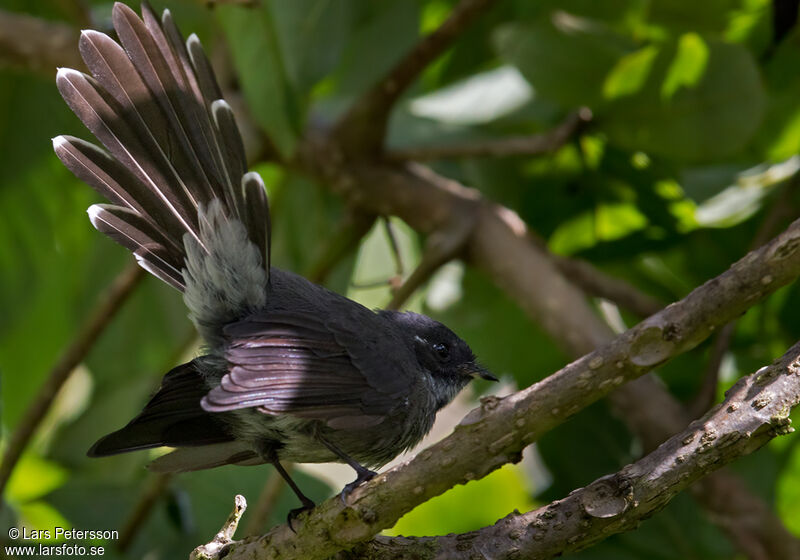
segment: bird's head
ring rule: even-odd
[[[444,325],[427,316],[411,312],[383,311],[383,315],[400,326],[403,334],[414,351],[420,365],[430,374],[436,394],[437,408],[445,405],[471,380],[478,377],[493,381],[499,381],[494,375],[478,363],[474,354],[466,342]]]

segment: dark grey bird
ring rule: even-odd
[[[154,396],[128,425],[100,439],[88,452],[94,457],[162,446],[177,448],[150,464],[156,472],[180,472],[221,466],[272,463],[304,504],[290,515],[315,505],[296,486],[279,462],[345,462],[354,468],[358,478],[343,489],[342,497],[375,474],[373,470],[416,444],[431,429],[436,413],[474,377],[495,378],[478,364],[468,345],[441,323],[413,312],[373,311],[294,274],[270,267],[269,209],[264,184],[258,174],[247,171],[244,150],[232,110],[225,101],[196,35],[184,41],[168,10],[160,20],[145,3],[142,19],[120,2],[113,8],[113,23],[121,45],[100,32],[83,31],[78,47],[92,77],[72,69],[59,69],[56,82],[65,101],[106,149],[67,135],[54,138],[54,151],[67,167],[111,203],[92,205],[87,212],[94,227],[131,251],[142,268],[182,292],[191,318],[205,342],[205,354],[168,372]]]

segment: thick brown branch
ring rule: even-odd
[[[416,79],[426,67],[448,49],[459,35],[488,8],[497,0],[461,0],[441,26],[420,41],[377,83],[360,98],[353,103],[352,107],[342,118],[336,126],[335,133],[342,147],[349,153],[369,151],[375,152],[379,149],[383,141],[389,114],[396,100]]]
[[[388,539],[379,537],[374,541],[358,547],[348,557],[374,557],[374,552],[380,552],[384,557],[429,559],[466,558],[491,552],[491,558],[553,558],[585,548],[615,533],[635,529],[640,522],[662,508],[679,492],[697,480],[739,457],[756,450],[773,438],[790,432],[789,410],[800,402],[800,343],[794,346],[778,361],[741,380],[729,391],[724,402],[671,438],[651,453],[613,475],[603,477],[563,499],[525,514],[511,514],[494,525],[471,533],[441,537]],[[751,558],[800,558],[798,541],[781,540],[793,544],[779,556],[765,556],[763,551],[752,551]],[[727,487],[714,488],[714,495],[722,496]],[[743,513],[750,515],[762,512],[758,510]]]
[[[42,385],[9,439],[0,470],[0,495],[16,464],[59,391],[73,370],[86,356],[100,335],[144,276],[144,270],[134,264],[130,264],[116,277],[107,290],[103,293],[73,340],[63,353]]]
[[[576,134],[581,127],[591,119],[591,113],[587,108],[571,115],[560,124],[551,130],[540,134],[500,138],[478,142],[393,149],[388,151],[385,156],[389,161],[402,161],[407,160],[424,161],[453,158],[496,157],[505,157],[523,155],[540,155],[550,153],[557,150]]]
[[[315,509],[300,527],[296,536],[284,525],[257,541],[245,540],[232,546],[232,558],[243,558],[252,551],[251,545],[310,558],[322,558],[369,538],[383,528],[392,526],[401,515],[453,485],[481,477],[508,462],[516,460],[523,448],[576,412],[620,385],[643,374],[674,356],[695,346],[717,328],[800,274],[800,224],[800,220],[768,245],[749,254],[723,274],[698,288],[683,300],[670,306],[607,344],[533,386],[503,399],[486,399],[481,407],[469,414],[449,437],[411,459],[405,464],[381,475],[352,494],[350,507],[344,508],[339,500],[332,499]],[[508,223],[494,206],[482,206],[480,219],[488,221],[479,230],[490,239],[497,239],[498,229]],[[511,228],[502,247],[514,246],[514,237],[528,244],[523,232]],[[478,262],[492,258],[489,253],[477,252]],[[567,344],[584,345],[586,340],[582,335]],[[333,527],[337,536],[336,543],[325,537]],[[596,335],[601,340],[607,333],[599,327]],[[514,271],[521,266],[517,260],[513,265]],[[505,258],[494,266],[503,265]]]
[[[52,78],[58,67],[85,68],[77,48],[79,34],[78,30],[67,24],[48,21],[26,15],[0,10],[0,64],[37,72]]]
[[[333,189],[363,208],[379,213],[398,215],[419,231],[426,233],[471,228],[474,233],[468,240],[466,252],[474,264],[481,268],[573,355],[580,355],[608,341],[611,333],[590,311],[581,293],[564,278],[543,249],[543,244],[532,239],[524,223],[511,211],[482,200],[479,194],[418,165],[396,166],[367,162],[342,166],[344,159],[338,149],[324,138],[311,138],[298,162],[301,168],[321,176]],[[750,276],[747,300],[728,294],[723,301],[704,301],[717,307],[690,313],[696,319],[706,320],[720,310],[732,311],[732,315],[718,316],[709,325],[695,324],[688,330],[699,338],[690,344],[696,344],[714,328],[723,324],[771,290],[776,277],[766,268],[760,276]],[[682,419],[680,408],[663,390],[654,395],[652,386],[637,404],[640,408],[649,406],[649,399],[654,397],[670,403],[669,410],[676,409],[676,415],[667,415],[665,425],[652,427],[662,441],[675,431],[664,430]],[[784,529],[775,517],[771,515],[750,535],[763,542]],[[675,340],[668,321],[663,331],[673,344],[677,341],[689,342],[682,327],[675,331]],[[562,405],[576,411],[584,405],[567,395]],[[543,405],[536,412],[543,415],[552,410],[563,412],[562,408],[552,403]],[[794,270],[780,282],[789,282],[797,273],[797,259],[789,259]],[[713,283],[701,289],[700,293],[715,294],[717,290]],[[623,382],[625,378],[619,376],[602,379],[601,383]],[[759,500],[740,486],[744,500]],[[752,529],[752,525],[743,521],[734,531]],[[493,441],[506,435],[499,432],[482,441]],[[784,235],[797,236],[797,223]],[[662,319],[670,316],[672,307],[658,315]],[[787,252],[794,253],[792,241],[787,240]],[[758,275],[758,267],[747,266],[751,274]],[[704,303],[694,299],[689,305],[703,307]],[[766,254],[764,248],[753,254]],[[464,452],[471,453],[468,445]]]

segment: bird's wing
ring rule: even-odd
[[[158,391],[150,400],[139,415],[122,428],[101,438],[89,451],[88,455],[94,457],[104,456],[137,450],[165,446],[175,447],[190,446],[203,446],[232,441],[232,437],[226,430],[224,424],[200,407],[200,400],[206,391],[206,386],[196,360],[176,367],[165,375]]]
[[[403,397],[409,389],[402,380],[403,374],[387,356],[378,367],[385,373],[378,376],[381,382],[377,382],[375,373],[366,375],[358,358],[375,350],[350,345],[349,334],[323,322],[313,314],[292,312],[255,315],[227,326],[224,331],[228,341],[226,353],[229,369],[219,384],[204,397],[201,407],[210,412],[220,412],[253,407],[268,415],[288,415],[325,420],[329,426],[340,428],[375,425],[379,423],[398,406],[404,404]]]

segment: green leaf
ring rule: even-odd
[[[281,0],[268,0],[264,9],[271,12],[287,75],[293,86],[293,91],[300,96],[306,95],[318,81],[327,75],[339,62],[357,12],[354,0],[293,0],[289,2]]]
[[[603,95],[607,100],[637,93],[643,86],[652,67],[653,62],[658,53],[658,49],[651,45],[627,55],[623,56],[611,70],[605,80],[603,86]]]
[[[685,62],[703,50],[698,41],[691,35],[677,43],[670,41],[663,44],[645,85],[638,94],[613,101],[598,119],[598,124],[613,142],[629,150],[638,150],[684,161],[699,161],[730,156],[741,150],[751,138],[761,123],[765,104],[765,93],[755,61],[750,53],[743,47],[712,40],[704,42],[708,49],[708,58],[703,75],[698,78],[699,62]]]
[[[332,78],[335,83],[335,94],[337,105],[346,103],[364,92],[389,70],[417,41],[419,34],[420,7],[418,2],[409,2],[405,0],[385,0],[380,2],[358,3],[360,13],[357,21],[353,26],[338,67]]]
[[[789,452],[789,459],[786,466],[780,475],[777,482],[777,509],[780,516],[787,528],[796,536],[800,536],[800,446],[795,444]]]
[[[619,204],[601,204],[594,211],[588,212],[565,222],[554,232],[549,241],[550,249],[555,253],[568,255],[576,253],[602,241],[612,241],[626,236],[645,227],[648,221],[633,204],[617,203]]]
[[[800,152],[800,106],[797,101],[800,97],[800,75],[797,71],[800,66],[800,29],[795,28],[781,43],[765,66],[765,79],[769,95],[765,118],[756,138],[757,147],[763,155],[773,161],[783,160]]]
[[[303,125],[298,106],[298,92],[293,89],[286,71],[283,52],[278,38],[274,19],[268,5],[261,3],[251,9],[228,5],[218,6],[217,13],[229,45],[239,80],[253,117],[264,130],[284,157],[291,156]]]
[[[443,535],[455,532],[460,533],[479,529],[492,524],[515,509],[526,512],[536,506],[526,489],[527,483],[522,469],[515,465],[508,464],[483,478],[453,487],[445,493],[426,502],[401,518],[388,533],[392,535],[417,536]]]
[[[756,26],[756,22],[769,17],[769,0],[705,0],[701,2],[693,0],[653,0],[648,3],[648,21],[654,24],[665,28],[672,32],[698,31],[722,34],[728,32],[742,34],[742,29],[751,29]]]
[[[516,66],[529,81],[537,93],[568,107],[583,105],[597,107],[603,100],[603,87],[609,73],[632,46],[632,42],[601,23],[555,11],[549,19],[529,24],[514,23],[503,26],[495,33],[494,42],[501,59]]]
[[[41,497],[64,484],[68,478],[68,473],[65,469],[54,463],[41,458],[32,453],[26,453],[20,459],[8,482],[6,497],[13,503],[21,504]]]
[[[708,47],[701,37],[695,33],[685,33],[678,40],[676,54],[667,71],[666,77],[662,84],[661,91],[661,98],[668,102],[681,87],[692,88],[696,85],[705,72],[709,56],[709,51]]]

